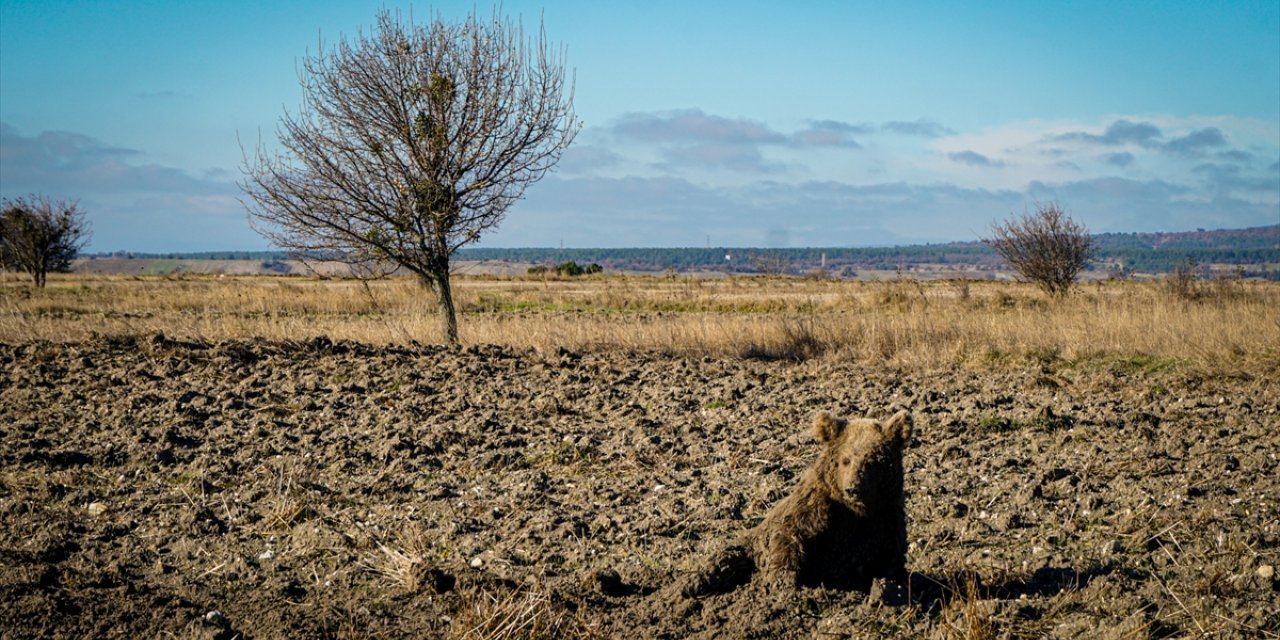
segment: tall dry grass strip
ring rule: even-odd
[[[1246,281],[1190,299],[1174,295],[1158,283],[1115,282],[1084,285],[1064,300],[1051,300],[1029,285],[995,282],[877,282],[752,278],[706,280],[620,277],[561,280],[461,278],[457,287],[463,343],[489,343],[521,348],[591,350],[636,350],[702,356],[783,359],[837,358],[898,366],[985,366],[1010,360],[1083,362],[1135,358],[1210,367],[1275,367],[1280,358],[1280,284]],[[298,340],[319,336],[372,343],[438,342],[433,300],[410,280],[396,279],[365,284],[358,281],[271,277],[198,277],[168,278],[55,276],[44,291],[13,281],[0,282],[0,341],[80,341],[104,335],[160,333],[177,338],[210,341],[255,338]]]

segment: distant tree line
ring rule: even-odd
[[[1131,250],[1199,250],[1206,249],[1237,250],[1258,249],[1275,251],[1280,249],[1280,225],[1226,230],[1149,233],[1110,233],[1096,234],[1095,239],[1100,249],[1112,251]]]
[[[745,248],[610,248],[582,249],[532,248],[463,248],[455,258],[468,261],[503,261],[555,266],[571,262],[581,266],[595,264],[608,271],[712,271],[735,274],[760,273],[759,264],[776,262],[785,265],[785,273],[801,275],[823,268],[830,275],[851,275],[861,270],[911,270],[923,265],[961,265],[993,270],[1000,268],[1002,261],[996,252],[977,241],[892,247],[848,247],[765,249]],[[1125,273],[1170,273],[1190,259],[1201,265],[1219,264],[1244,266],[1245,276],[1280,280],[1280,225],[1247,229],[1156,234],[1108,233],[1094,235],[1096,253],[1090,268],[1111,269]],[[226,251],[220,252],[99,254],[95,257],[134,257],[143,259],[284,260],[298,257],[285,251]],[[310,255],[309,259],[323,259],[321,255]]]
[[[659,271],[713,271],[740,274],[759,273],[761,263],[781,263],[787,265],[786,272],[797,275],[824,266],[834,273],[845,267],[888,270],[926,264],[985,264],[993,268],[999,264],[998,255],[983,246],[955,244],[873,248],[792,248],[786,249],[722,248],[615,248],[593,249],[517,248],[512,249],[466,248],[459,253],[459,259],[559,264],[572,261],[581,264],[598,264],[609,270]]]
[[[295,255],[284,251],[219,251],[197,252],[177,252],[159,253],[147,252],[115,251],[85,254],[85,258],[92,259],[114,258],[119,259],[140,259],[153,260],[157,259],[180,260],[241,260],[260,261],[293,259]]]
[[[522,248],[466,248],[459,253],[458,259],[560,264],[571,261],[581,264],[596,263],[611,271],[714,271],[735,274],[761,273],[760,264],[785,264],[784,273],[799,275],[822,269],[835,276],[860,270],[910,270],[923,265],[961,265],[993,270],[1001,267],[1003,261],[993,249],[976,241],[891,247],[765,248],[614,248],[592,249]],[[1249,229],[1159,234],[1094,234],[1096,252],[1089,267],[1103,269],[1116,267],[1130,273],[1169,273],[1190,258],[1201,264],[1225,264],[1243,266],[1249,277],[1279,278],[1280,260],[1280,225]]]
[[[1201,264],[1225,264],[1242,266],[1250,277],[1261,277],[1270,270],[1265,267],[1269,265],[1276,266],[1280,261],[1280,249],[1144,249],[1134,249],[1112,250],[1100,253],[1100,258],[1121,265],[1128,271],[1142,273],[1170,273],[1188,260]]]

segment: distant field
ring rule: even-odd
[[[163,276],[188,274],[233,276],[260,275],[274,275],[344,277],[352,275],[349,267],[341,263],[268,258],[264,259],[215,259],[180,257],[138,257],[132,258],[110,257],[79,258],[73,265],[73,273],[83,275],[134,275]],[[907,271],[915,279],[952,279],[1013,280],[1013,273],[988,266],[953,264],[912,264]],[[555,260],[537,262],[501,259],[453,260],[452,271],[459,276],[491,276],[516,277],[528,275],[530,268],[554,266]],[[696,264],[691,268],[678,271],[655,268],[609,268],[607,274],[641,276],[674,276],[704,279],[739,277],[753,275],[720,270]],[[848,280],[881,280],[900,277],[903,271],[887,265],[883,268],[844,269],[828,272],[827,277]],[[1083,279],[1094,280],[1108,277],[1108,271],[1096,270],[1083,273]]]
[[[902,366],[986,365],[1011,360],[1087,362],[1102,359],[1152,358],[1157,363],[1180,362],[1219,366],[1280,362],[1280,284],[1249,281],[1200,282],[1194,300],[1175,296],[1160,282],[1085,282],[1065,301],[1050,300],[1030,285],[1002,281],[890,279],[872,282],[819,279],[747,277],[720,278],[607,276],[570,280],[460,275],[456,289],[462,342],[538,349],[631,350],[683,354],[790,359],[828,357]],[[161,333],[176,338],[216,341],[254,337],[300,341],[320,336],[379,344],[433,343],[439,339],[432,295],[407,277],[363,284],[353,279],[224,275],[146,276],[57,275],[45,290],[33,290],[11,274],[0,285],[0,342],[81,340],[103,335]]]
[[[180,276],[184,275],[249,276],[350,277],[352,272],[346,264],[332,262],[308,262],[284,259],[210,259],[181,257],[173,258],[134,258],[97,257],[78,259],[73,266],[73,273],[78,275],[121,276]],[[916,264],[904,274],[922,280],[952,279],[989,280],[1014,280],[1014,274],[1000,269],[972,265]],[[528,276],[530,268],[554,266],[555,262],[534,262],[487,259],[483,260],[453,260],[452,271],[459,276],[482,276],[517,277]],[[748,277],[752,275],[705,268],[694,268],[682,271],[655,269],[619,269],[609,268],[605,275],[676,277],[698,279]],[[895,268],[830,271],[825,277],[843,280],[877,281],[902,277],[905,272]],[[1082,278],[1086,280],[1106,279],[1109,272],[1096,270],[1083,273]],[[1150,275],[1136,275],[1136,279],[1151,279]]]
[[[655,248],[463,248],[454,257],[455,268],[463,274],[523,275],[531,265],[553,266],[570,260],[582,265],[597,263],[608,273],[649,274],[674,273],[704,277],[762,274],[799,276],[820,274],[845,279],[876,279],[906,271],[916,278],[957,277],[1000,279],[1005,266],[997,254],[979,241],[879,247],[737,248],[713,247]],[[1094,236],[1097,249],[1091,279],[1120,274],[1142,278],[1167,273],[1192,261],[1200,269],[1215,272],[1244,271],[1248,277],[1280,281],[1280,224],[1265,227],[1169,233],[1105,233]],[[87,256],[75,264],[77,273],[154,274],[180,273],[273,274],[307,274],[309,268],[280,251],[224,251],[218,252],[151,254],[112,253]],[[320,264],[319,271],[328,275],[346,273],[341,266]]]
[[[268,258],[264,259],[209,259],[184,257],[160,258],[93,257],[77,259],[73,266],[73,273],[84,275],[171,275],[190,274],[234,276],[252,275],[345,276],[350,274],[350,270],[344,264],[325,262],[306,262],[292,260]],[[501,261],[455,261],[454,270],[461,274],[510,275],[524,275],[532,264]]]

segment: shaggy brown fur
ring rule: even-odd
[[[797,585],[866,590],[875,577],[902,578],[905,574],[906,531],[902,454],[913,427],[910,415],[904,410],[884,422],[867,419],[848,421],[823,412],[816,416],[813,431],[824,447],[818,461],[806,472],[797,488],[769,512],[764,520],[717,556],[711,567],[688,580],[681,590],[688,596],[730,591],[760,573],[768,580]]]

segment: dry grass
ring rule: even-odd
[[[939,621],[945,637],[949,640],[995,640],[998,636],[998,630],[992,619],[991,612],[983,608],[980,591],[976,577],[966,576],[962,584],[952,586],[953,597],[943,608]]]
[[[379,553],[368,555],[363,567],[380,576],[388,585],[409,593],[415,593],[421,586],[421,567],[424,561],[424,556],[420,551],[409,548],[397,548],[378,543]]]
[[[432,569],[447,557],[447,551],[434,547],[431,537],[420,523],[410,522],[392,532],[386,542],[375,542],[377,550],[365,554],[361,567],[380,577],[384,585],[395,591],[413,594],[425,589],[436,593],[453,589],[453,579],[444,572]]]
[[[1030,285],[979,281],[949,282],[855,282],[808,279],[742,278],[711,280],[623,277],[606,277],[567,281],[461,278],[456,285],[463,343],[499,344],[521,348],[591,350],[628,349],[680,354],[778,359],[841,358],[906,367],[959,365],[984,366],[1017,358],[1038,362],[1132,362],[1141,367],[1183,363],[1207,367],[1274,367],[1280,353],[1280,285],[1241,281],[1188,300],[1155,283],[1111,282],[1082,285],[1065,300],[1049,300]],[[162,333],[174,338],[213,341],[257,337],[298,341],[321,335],[371,343],[435,342],[439,336],[432,295],[407,278],[371,283],[286,277],[200,277],[58,276],[40,291],[11,278],[0,283],[0,342],[84,340],[100,335]]]
[[[544,586],[536,584],[522,589],[503,589],[495,591],[477,590],[462,593],[458,611],[451,621],[448,637],[455,640],[546,640],[599,638],[600,634],[584,609],[562,602]]]

